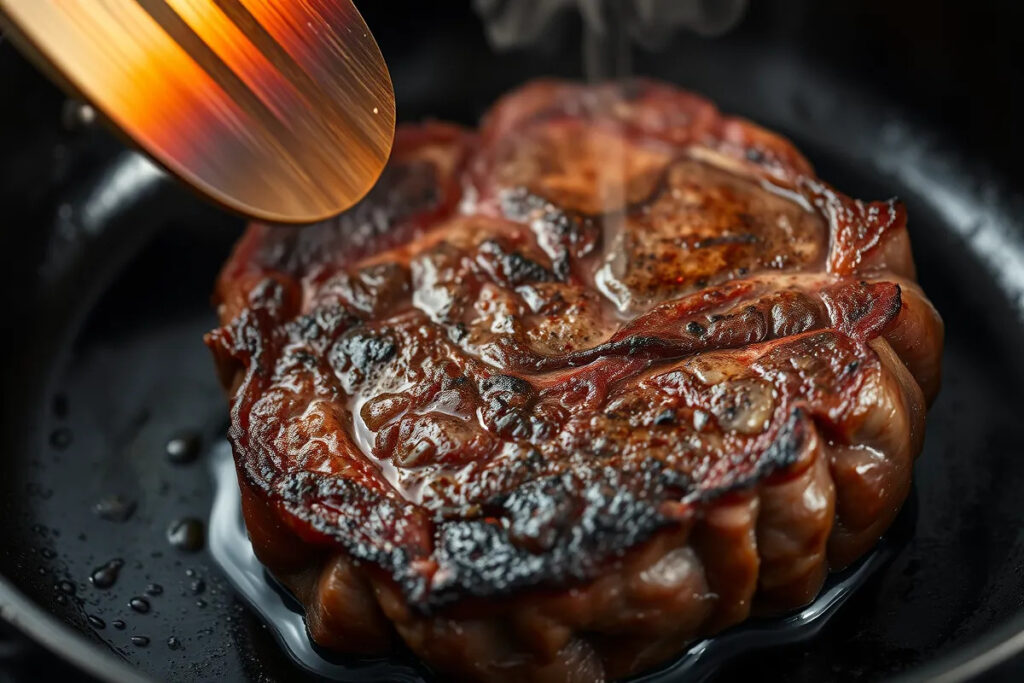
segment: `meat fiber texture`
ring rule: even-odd
[[[222,325],[206,337],[231,400],[230,433],[248,527],[257,556],[304,603],[310,634],[320,645],[343,653],[384,653],[403,642],[437,672],[466,679],[579,681],[626,676],[661,664],[699,638],[758,614],[791,610],[814,599],[828,571],[843,568],[871,548],[890,525],[909,491],[914,459],[921,449],[927,406],[939,388],[942,320],[916,284],[904,208],[898,201],[854,201],[818,179],[809,163],[788,141],[745,120],[722,115],[705,99],[663,84],[641,81],[598,87],[540,80],[501,98],[476,132],[440,122],[400,127],[389,165],[371,194],[345,215],[307,228],[251,224],[224,268],[214,293]]]

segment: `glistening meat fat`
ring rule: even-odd
[[[685,649],[687,643],[756,614],[792,609],[814,599],[827,572],[844,567],[871,548],[895,517],[910,487],[913,461],[921,449],[926,408],[939,387],[942,322],[916,283],[903,206],[895,201],[860,202],[826,185],[791,143],[745,120],[724,116],[700,97],[651,81],[593,87],[545,81],[530,84],[498,101],[477,132],[439,123],[400,127],[391,161],[373,192],[348,213],[309,228],[251,224],[221,274],[215,294],[222,326],[206,337],[231,400],[231,436],[249,532],[257,555],[305,606],[310,634],[322,646],[342,652],[385,653],[402,641],[438,672],[472,679],[580,681],[619,677],[655,666]]]

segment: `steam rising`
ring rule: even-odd
[[[632,42],[649,49],[663,48],[678,30],[685,29],[704,35],[719,35],[740,21],[748,0],[474,0],[474,5],[483,19],[489,40],[497,50],[528,46],[536,41],[557,13],[577,8],[584,22],[583,59],[586,76],[590,82],[625,79],[631,75],[630,58]],[[621,210],[626,204],[628,156],[628,144],[609,144],[602,152],[601,162],[598,166],[595,189],[606,209],[598,219],[602,230],[600,264],[594,275],[593,285],[621,312],[626,313],[634,304],[630,289],[622,283],[627,267],[624,244],[627,212]],[[614,126],[615,117],[607,115],[618,104],[614,90],[595,90],[579,115],[600,118]]]
[[[732,28],[742,18],[748,0],[474,0],[474,5],[484,21],[488,36],[494,48],[503,49],[529,45],[536,40],[553,17],[560,12],[575,7],[579,9],[588,32],[603,35],[623,27],[611,25],[609,18],[624,22],[625,32],[632,41],[649,49],[659,49],[666,45],[678,29],[684,28],[703,35],[716,36]]]

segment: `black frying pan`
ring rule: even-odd
[[[167,525],[184,517],[206,518],[212,498],[205,454],[223,439],[227,411],[200,335],[216,323],[207,301],[216,271],[243,226],[194,199],[101,129],[79,124],[63,110],[65,100],[7,46],[0,43],[0,198],[6,215],[0,233],[0,271],[6,350],[0,355],[3,409],[0,427],[0,615],[16,628],[0,631],[0,680],[74,671],[109,680],[154,679],[293,680],[301,678],[262,625],[234,596],[205,549],[190,554],[167,543]],[[919,512],[913,537],[811,643],[738,657],[722,674],[772,680],[870,680],[898,675],[919,679],[944,673],[957,680],[981,674],[1015,680],[1024,672],[1016,653],[1024,649],[1024,365],[1024,209],[1018,164],[1024,145],[1015,125],[1024,113],[1015,72],[1024,51],[1013,43],[1024,12],[1012,2],[804,2],[756,2],[740,29],[720,40],[681,37],[668,53],[638,55],[638,70],[702,91],[728,109],[791,135],[827,179],[854,196],[879,199],[896,193],[907,202],[920,280],[948,324],[944,388],[929,418],[926,446],[916,471]],[[491,53],[469,8],[453,2],[425,17],[418,2],[361,3],[392,67],[402,119],[436,116],[472,123],[496,95],[535,74],[580,75],[578,27],[569,20],[547,32],[535,52],[504,56]],[[126,522],[104,520],[91,511],[96,503],[117,493],[136,504]],[[165,452],[168,441],[183,435],[198,441],[198,460],[175,465]],[[91,571],[116,557],[125,561],[115,584],[103,590],[89,582]],[[147,614],[128,606],[133,596],[149,600]]]

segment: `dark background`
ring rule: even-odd
[[[708,93],[726,110],[751,115],[747,93],[738,91],[734,83],[755,80],[765,65],[799,63],[813,77],[844,84],[843,92],[857,93],[856,97],[823,103],[810,97],[790,103],[807,117],[827,116],[832,107],[853,108],[880,100],[893,110],[908,111],[921,126],[952,141],[966,154],[990,166],[1013,188],[1023,187],[1024,169],[1019,162],[1024,146],[1021,69],[1024,64],[1024,3],[1007,0],[952,1],[948,0],[752,0],[748,15],[725,37],[711,39],[680,33],[669,50],[657,53],[636,51],[635,70]],[[53,197],[120,153],[123,145],[102,128],[77,126],[67,115],[64,95],[50,85],[5,42],[0,42],[0,200],[5,211],[0,236],[0,303],[9,350],[1,353],[6,375],[24,360],[19,350],[32,344],[22,332],[32,329],[33,303],[41,294],[40,266],[47,260],[54,240],[43,228],[53,220]],[[551,27],[530,50],[493,54],[467,2],[404,2],[376,0],[358,3],[392,68],[400,119],[445,118],[472,124],[497,96],[532,76],[553,75],[575,78],[582,76],[579,21],[568,15]],[[7,628],[0,628],[0,683],[69,674],[67,668]],[[214,268],[240,227],[237,221],[225,220],[198,241],[192,268]],[[813,647],[759,660],[757,665],[780,679],[798,661],[814,662]],[[7,384],[1,398],[5,420],[16,413],[34,388]],[[98,323],[116,337],[118,314],[134,301],[128,295],[106,302]],[[993,679],[1020,680],[1024,668],[1018,659],[992,675]],[[861,671],[833,671],[834,678],[876,678],[870,666]],[[147,251],[137,270],[160,269],[156,253]],[[200,278],[188,295],[202,297],[209,286]],[[854,644],[868,658],[872,652],[862,639]],[[1019,394],[1019,386],[1007,386],[1005,392]],[[5,436],[19,427],[5,423]],[[257,643],[274,648],[265,635]],[[859,616],[839,615],[853,624]],[[173,235],[160,244],[175,244]],[[4,539],[4,551],[15,541]]]

